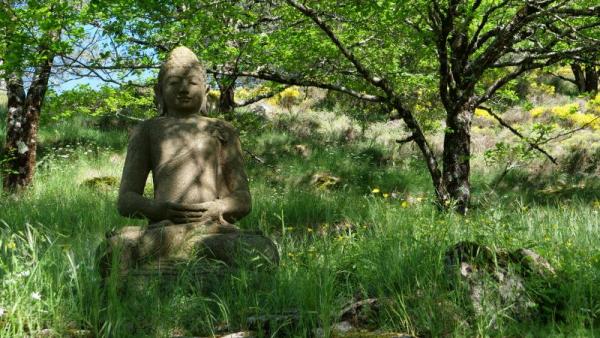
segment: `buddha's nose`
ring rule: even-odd
[[[182,94],[187,94],[189,92],[188,87],[189,87],[189,83],[185,81],[179,86],[179,93]]]

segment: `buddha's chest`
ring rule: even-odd
[[[152,162],[154,169],[166,166],[172,167],[183,166],[187,164],[191,164],[203,166],[214,164],[217,160],[221,145],[218,138],[214,134],[206,125],[199,123],[186,123],[182,120],[180,124],[172,122],[163,124],[158,132],[152,137],[153,141],[150,145],[150,150]]]

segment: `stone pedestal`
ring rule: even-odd
[[[175,275],[184,269],[193,269],[202,270],[206,264],[223,264],[229,267],[244,267],[256,269],[277,265],[279,260],[277,249],[272,241],[259,232],[243,231],[232,225],[209,225],[193,223],[187,224],[157,224],[146,227],[126,227],[108,236],[103,248],[104,252],[101,261],[101,273],[105,277],[110,274],[111,269],[118,269],[119,275]]]

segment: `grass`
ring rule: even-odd
[[[418,160],[393,158],[389,151],[367,140],[340,143],[329,137],[302,138],[268,125],[258,129],[249,124],[242,133],[244,147],[265,161],[264,165],[248,157],[247,164],[253,199],[253,212],[240,223],[241,228],[259,228],[276,241],[281,257],[280,267],[274,272],[253,271],[242,268],[219,280],[199,279],[184,274],[170,283],[151,283],[144,288],[118,292],[112,284],[104,288],[97,269],[97,248],[109,228],[144,223],[120,217],[116,211],[116,188],[89,187],[82,183],[88,178],[120,175],[126,141],[126,131],[101,132],[72,123],[41,129],[41,160],[33,187],[21,196],[0,196],[0,333],[1,337],[32,336],[50,328],[58,336],[74,335],[80,329],[89,330],[93,336],[211,336],[227,325],[230,331],[247,329],[248,317],[293,312],[299,314],[299,322],[271,321],[271,336],[309,337],[320,327],[328,337],[342,307],[355,298],[379,297],[384,307],[370,318],[372,328],[424,336],[595,336],[600,323],[600,238],[598,181],[591,178],[585,182],[584,193],[577,189],[546,193],[542,186],[533,188],[523,176],[510,174],[497,189],[489,189],[490,173],[474,173],[475,209],[466,217],[440,212],[432,205],[431,189],[426,170]],[[448,247],[464,239],[507,249],[531,247],[547,258],[559,271],[560,283],[552,290],[564,300],[557,317],[519,322],[495,312],[474,316],[458,293],[449,288],[443,265],[443,254]],[[310,186],[311,175],[323,171],[340,178],[340,182],[328,190]],[[313,150],[307,159],[295,153],[293,146],[302,142]],[[499,315],[496,325],[489,325],[490,319]]]

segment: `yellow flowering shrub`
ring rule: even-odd
[[[272,90],[269,88],[261,85],[259,86],[252,87],[250,88],[242,87],[236,90],[235,95],[236,99],[243,101],[253,98],[257,96],[265,94],[270,92]]]
[[[285,90],[269,99],[268,103],[272,105],[279,105],[286,108],[290,108],[293,105],[298,103],[301,97],[301,93],[298,87],[293,86],[285,89]]]
[[[476,108],[474,113],[475,115],[475,116],[490,120],[494,118],[488,113],[489,112],[483,109],[477,108]]]
[[[547,109],[548,108],[541,106],[543,107],[536,107],[532,108],[529,112],[531,117],[536,118],[541,116]]]
[[[555,90],[554,86],[541,83],[532,82],[531,87],[531,91],[535,93],[551,96],[555,95]]]
[[[209,92],[207,94],[208,98],[212,100],[218,100],[220,96],[220,91],[218,90],[209,90]]]
[[[589,126],[595,130],[600,130],[600,118],[596,115],[588,113],[576,113],[569,116],[568,115],[568,120],[572,122],[575,126],[581,127],[585,125],[589,124]]]
[[[251,91],[244,87],[241,87],[235,91],[235,96],[236,98],[241,100],[245,100],[251,97],[252,94]]]
[[[556,106],[551,109],[551,113],[555,116],[562,119],[566,119],[567,118],[571,115],[579,111],[579,104],[575,103],[572,103],[564,105],[560,106]]]
[[[586,109],[588,112],[595,113],[600,113],[600,91],[595,97],[586,102]]]

